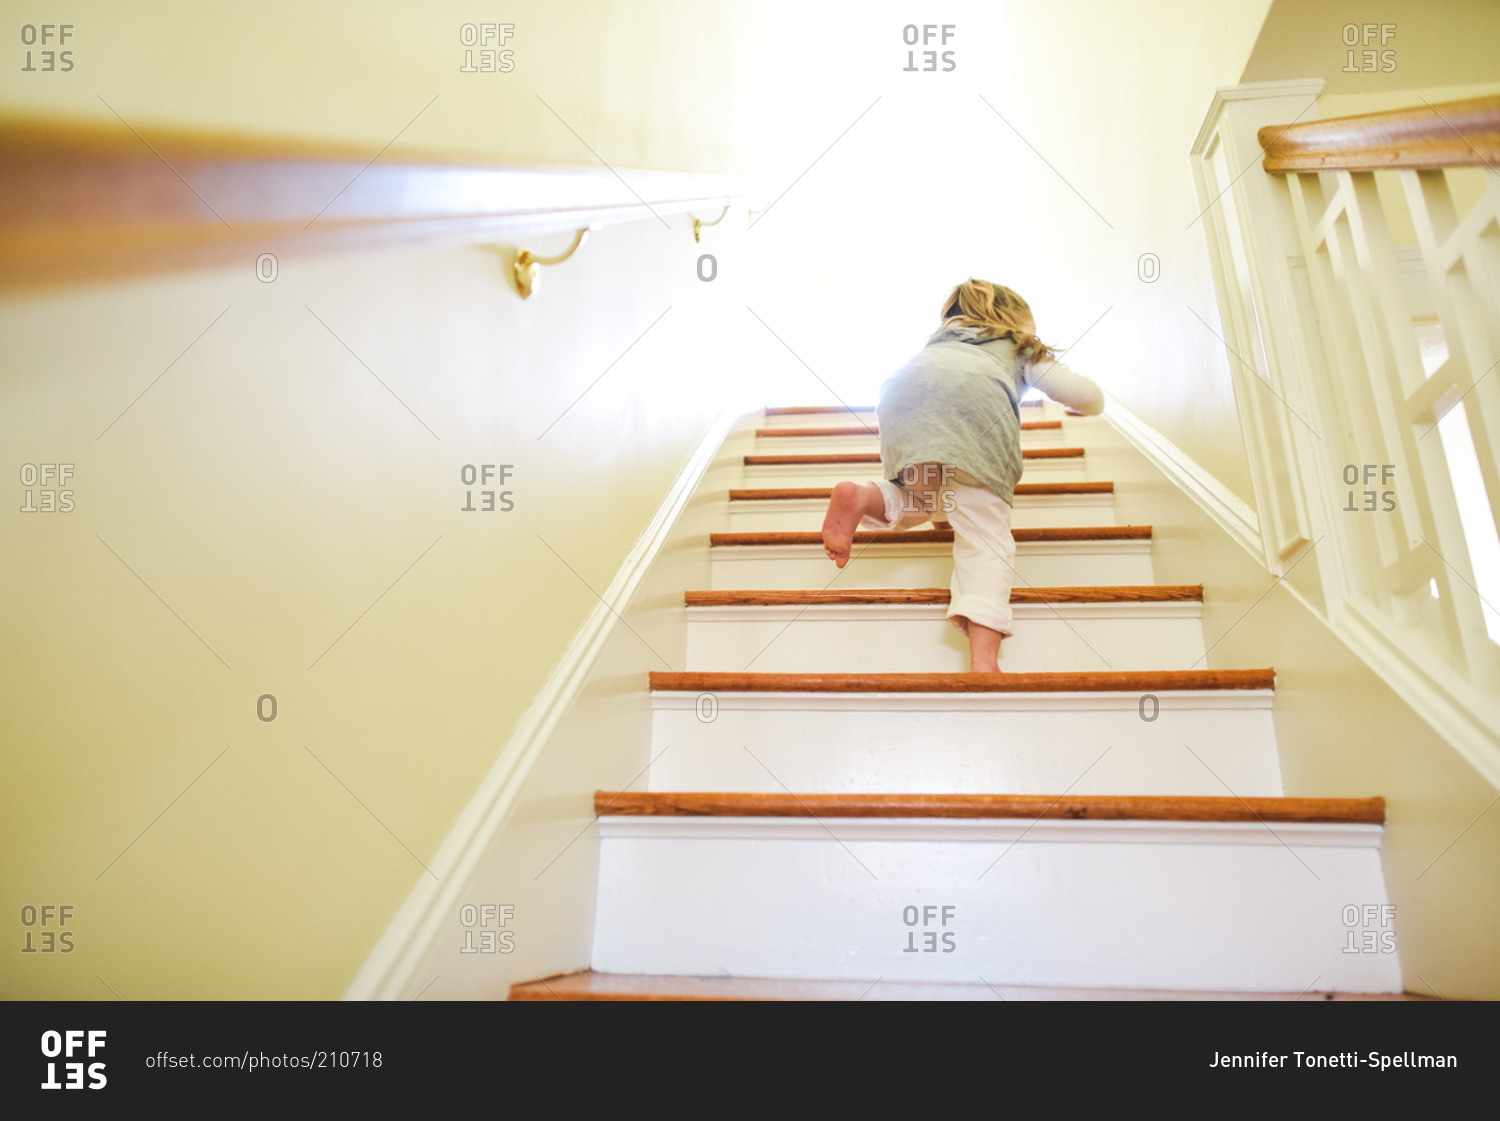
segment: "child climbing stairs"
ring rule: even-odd
[[[1347,953],[1344,908],[1385,902],[1380,856],[1384,800],[1284,797],[1272,718],[1276,677],[1273,667],[1208,668],[1201,618],[1204,587],[1153,583],[1151,526],[1114,524],[1113,482],[1091,477],[1087,433],[1104,420],[1070,417],[1054,403],[1024,403],[1024,480],[1015,492],[1015,635],[1003,644],[1000,675],[967,675],[964,637],[944,623],[953,533],[940,529],[858,534],[846,569],[829,563],[816,530],[835,481],[879,470],[873,409],[767,409],[711,550],[711,588],[688,590],[688,671],[652,673],[653,761],[637,788],[596,795],[601,850],[592,972],[514,985],[511,999],[978,999],[1118,995],[1399,993],[1396,955]]]

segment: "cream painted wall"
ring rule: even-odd
[[[1250,82],[1313,77],[1325,79],[1325,97],[1489,83],[1496,81],[1495,44],[1500,38],[1500,6],[1489,0],[1384,0],[1378,5],[1352,6],[1339,0],[1273,0],[1240,80]],[[1366,45],[1365,25],[1375,25],[1374,40]],[[1365,50],[1375,50],[1378,57],[1373,62],[1365,57]],[[1359,40],[1354,47],[1345,43],[1346,34]],[[1340,115],[1325,110],[1323,116]]]
[[[153,0],[125,5],[103,0],[19,8],[13,23],[71,22],[74,69],[68,73],[22,73],[24,50],[12,32],[0,83],[0,103],[6,110],[116,123],[115,113],[148,136],[152,124],[369,144],[371,156],[400,134],[387,159],[408,150],[434,150],[531,163],[593,163],[587,144],[612,165],[753,175],[761,139],[759,108],[745,92],[759,81],[758,11],[748,4],[697,5],[686,0],[515,0],[497,8],[455,0],[322,0],[312,4],[289,0],[205,5],[188,0]],[[511,72],[467,73],[462,27],[481,20],[513,23]],[[473,66],[480,66],[482,46],[474,46]]]
[[[668,238],[650,222],[603,230],[578,263],[557,267],[524,305],[504,286],[496,258],[480,249],[401,253],[290,265],[268,286],[241,268],[8,302],[0,311],[0,440],[13,484],[0,561],[7,588],[0,833],[4,912],[47,902],[73,904],[78,950],[58,957],[11,955],[0,972],[7,996],[99,997],[99,974],[125,997],[337,997],[361,963],[587,612],[741,375],[734,355],[712,351],[715,308],[692,271],[696,250],[682,220]],[[24,514],[16,470],[39,461],[74,463],[72,513]],[[512,464],[512,512],[464,513],[463,464]],[[256,719],[257,697],[276,696],[276,720]],[[601,377],[601,373],[670,305],[667,316]],[[716,244],[728,272],[735,234]]]
[[[344,991],[550,671],[714,417],[746,393],[748,363],[765,361],[775,340],[725,343],[744,319],[743,217],[715,228],[699,248],[683,217],[605,228],[522,303],[506,284],[496,255],[481,249],[416,250],[290,261],[265,285],[245,266],[8,298],[0,306],[0,441],[12,496],[0,545],[7,666],[0,692],[0,908],[70,904],[76,949],[68,955],[12,955],[0,969],[0,992],[9,997],[108,998],[100,976],[124,998],[336,997]],[[536,99],[540,93],[611,163],[727,173],[752,170],[761,136],[743,83],[757,65],[752,9],[664,4],[512,5],[517,66],[512,74],[460,74],[459,25],[476,14],[466,5],[156,5],[26,13],[76,25],[74,73],[0,77],[6,111],[106,117],[96,92],[145,134],[167,124],[384,145],[436,93],[440,95],[398,144],[539,162],[594,158]],[[23,514],[22,464],[73,463],[71,513]],[[513,464],[511,512],[465,513],[464,464]],[[560,911],[592,904],[585,866],[554,897]],[[600,781],[634,755],[595,741]],[[715,283],[698,281],[694,262],[710,247],[720,263]],[[587,815],[587,794],[571,788],[565,815]],[[275,721],[256,718],[261,694],[276,696]]]

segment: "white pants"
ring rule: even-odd
[[[901,481],[873,480],[885,498],[885,521],[865,516],[860,528],[882,530],[903,530],[945,517],[954,530],[953,559],[954,563],[948,620],[965,633],[969,619],[1006,637],[1013,635],[1010,595],[1014,577],[1015,542],[1011,530],[1011,505],[962,470],[933,464],[910,467]]]

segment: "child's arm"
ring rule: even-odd
[[[1036,388],[1053,400],[1070,407],[1085,415],[1095,415],[1101,413],[1104,407],[1104,394],[1100,387],[1090,379],[1071,370],[1059,363],[1044,359],[1028,365],[1025,372],[1025,380],[1030,387]]]

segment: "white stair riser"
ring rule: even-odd
[[[1400,992],[1397,953],[1350,953],[1344,907],[1385,904],[1376,826],[1366,826],[1248,825],[1130,822],[938,822],[746,819],[603,819],[593,968],[606,972],[942,981],[1019,985],[1268,991]],[[931,931],[936,952],[923,952]]]
[[[657,693],[653,695],[653,761],[647,778],[648,790],[827,793],[979,793],[1276,797],[1282,794],[1269,691],[1226,690],[1138,694],[956,694],[938,695],[836,694]]]
[[[1113,494],[1102,493],[1074,495],[1018,495],[1013,505],[1013,526],[1019,528],[1115,525]],[[754,499],[729,501],[729,531],[812,531],[820,528],[828,506],[827,499]]]
[[[947,605],[815,605],[806,607],[716,607],[688,609],[687,669],[702,671],[815,672],[961,672],[968,669],[968,640],[946,621]],[[1008,672],[1178,669],[1195,665],[1205,651],[1198,603],[1133,604],[1013,604],[1015,635],[1001,645],[1001,670]]]
[[[951,545],[937,543],[930,545],[890,545],[856,546],[850,562],[839,571],[818,546],[723,546],[712,548],[711,586],[714,590],[916,587],[949,587],[952,570]],[[1059,586],[1153,584],[1149,539],[1105,542],[1019,543],[1015,560],[1018,586]]]
[[[871,434],[858,435],[775,437],[756,437],[755,454],[819,454],[870,453],[879,451],[879,435]],[[1019,434],[1022,448],[1061,446],[1070,442],[1065,438],[1066,428],[1023,431]],[[1078,446],[1078,441],[1074,440],[1071,445]]]
[[[877,463],[837,463],[833,464],[744,465],[742,487],[812,487],[827,488],[842,480],[866,481],[881,477],[881,465]],[[1089,460],[1086,456],[1027,460],[1024,465],[1023,480],[1027,482],[1069,482],[1094,481],[1095,476],[1089,473]],[[777,454],[760,452],[756,454]]]
[[[827,413],[801,414],[774,416],[765,416],[757,421],[755,427],[774,427],[779,428],[853,426],[863,424],[876,427],[878,423],[875,410],[856,413],[842,411]],[[1052,419],[1040,417],[1034,419]]]

